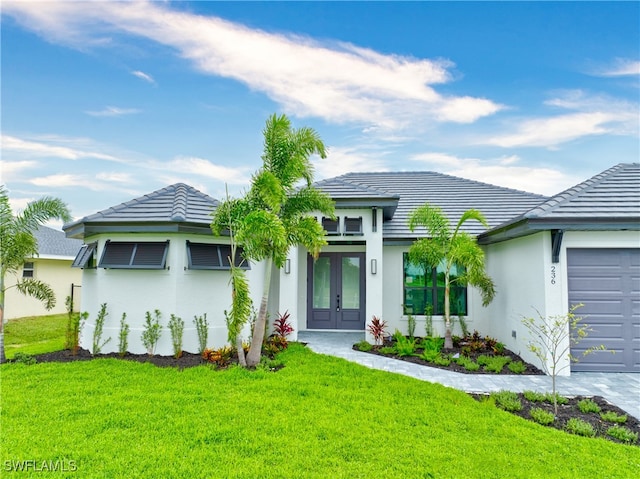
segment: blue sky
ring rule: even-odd
[[[315,162],[317,180],[353,171],[430,170],[548,195],[558,193],[620,162],[639,161],[640,69],[640,2],[499,2],[15,2],[2,0],[2,179],[17,210],[44,194],[63,198],[76,219],[176,182],[185,182],[217,198],[223,198],[226,184],[233,195],[241,194],[261,162],[263,124],[271,113],[286,113],[295,125],[315,127],[329,148],[329,158]]]

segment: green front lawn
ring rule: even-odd
[[[113,359],[60,364],[46,363],[33,365],[7,364],[0,366],[2,395],[0,462],[6,475],[7,460],[74,461],[78,473],[47,473],[47,477],[133,478],[238,477],[265,478],[431,478],[517,478],[634,477],[640,469],[640,448],[596,439],[587,439],[548,429],[472,399],[465,393],[398,375],[370,369],[332,357],[318,355],[294,343],[279,356],[287,366],[278,372],[246,371],[235,367],[221,372],[202,366],[181,371]],[[42,477],[43,472],[32,472],[31,477]]]
[[[51,315],[35,317],[28,317],[10,320],[4,325],[4,331],[5,351],[7,358],[12,358],[18,351],[32,355],[61,350],[64,348],[68,314],[59,314],[57,315]]]

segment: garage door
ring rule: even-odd
[[[572,364],[572,371],[629,372],[640,372],[640,249],[567,249],[568,273],[568,287],[569,305],[584,304],[575,314],[584,317],[583,322],[593,329],[589,336],[572,349],[572,354],[579,358],[579,362]],[[584,350],[601,344],[605,345],[610,352],[596,352],[583,357]]]

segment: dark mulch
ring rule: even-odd
[[[631,415],[627,414],[624,410],[610,403],[605,399],[599,396],[586,397],[584,396],[578,396],[574,397],[567,397],[568,401],[566,405],[558,405],[558,412],[553,423],[548,426],[561,430],[566,430],[566,425],[569,419],[576,418],[584,421],[592,425],[596,432],[596,437],[607,439],[614,442],[621,443],[618,439],[612,437],[607,434],[607,430],[617,423],[604,421],[601,417],[599,413],[583,413],[578,407],[578,402],[584,399],[590,399],[600,406],[602,412],[614,412],[619,415],[623,415],[627,416],[626,422],[618,424],[634,433],[636,433],[640,439],[640,420]],[[535,402],[526,399],[522,393],[517,393],[522,405],[521,411],[508,411],[527,420],[532,420],[530,413],[532,408],[538,408],[554,414],[553,404],[545,401],[541,402]],[[489,398],[490,394],[469,394],[479,401],[485,401]],[[640,442],[636,441],[633,445],[640,446]]]
[[[451,362],[449,366],[443,366],[428,362],[416,356],[406,356],[402,357],[394,354],[384,354],[379,351],[383,347],[389,347],[393,346],[393,340],[385,340],[383,345],[374,346],[368,353],[392,358],[421,365],[448,370],[455,372],[469,374],[498,374],[515,375],[505,366],[500,373],[490,372],[484,371],[482,367],[477,371],[469,371],[454,361]],[[521,374],[526,375],[544,375],[543,371],[531,364],[527,363],[518,355],[508,349],[504,349],[500,356],[509,356],[513,362],[520,361],[525,364],[526,370]],[[443,349],[441,353],[455,357],[462,354],[462,347],[454,345],[453,349]],[[467,356],[475,361],[481,355],[493,356],[494,352],[490,350],[470,352]],[[423,349],[417,348],[415,354],[421,354]],[[357,345],[353,345],[353,349],[359,351]],[[421,338],[416,338],[419,342]]]
[[[85,361],[102,358],[112,358],[144,363],[150,363],[160,367],[175,367],[183,369],[208,363],[199,355],[185,352],[179,359],[172,356],[150,356],[146,354],[134,354],[128,353],[121,357],[118,353],[99,354],[94,357],[87,349],[79,349],[77,354],[73,355],[70,350],[63,350],[34,356],[37,363],[54,362],[62,362]]]

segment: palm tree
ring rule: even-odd
[[[65,203],[56,198],[45,197],[29,203],[22,213],[14,216],[10,206],[8,194],[4,187],[0,185],[0,362],[5,362],[4,339],[4,315],[5,293],[8,288],[5,285],[5,278],[8,273],[16,275],[27,259],[37,256],[38,252],[37,241],[33,234],[43,223],[52,219],[59,219],[65,221],[71,221],[71,216]],[[49,285],[34,278],[19,279],[15,285],[16,289],[25,295],[33,297],[44,303],[46,309],[52,309],[55,305],[56,299],[53,291]]]
[[[452,232],[449,221],[440,208],[426,204],[413,211],[409,218],[409,227],[412,232],[418,227],[425,227],[429,233],[429,237],[417,239],[409,249],[409,259],[411,263],[418,265],[426,265],[435,268],[442,266],[444,270],[445,293],[444,297],[445,341],[444,347],[448,349],[453,348],[451,334],[450,295],[451,282],[462,285],[470,285],[479,289],[483,300],[483,306],[487,306],[493,299],[495,295],[495,287],[491,278],[486,274],[484,264],[484,253],[472,236],[459,230],[466,221],[475,220],[487,227],[487,223],[482,213],[474,209],[469,209],[462,214]],[[451,271],[454,266],[462,267],[464,271],[452,280]]]
[[[310,128],[293,129],[286,115],[273,115],[267,120],[264,132],[263,167],[253,176],[250,189],[244,198],[226,201],[215,211],[212,226],[215,235],[231,229],[235,230],[235,240],[243,249],[244,258],[256,261],[263,261],[265,265],[264,287],[257,318],[254,327],[251,345],[246,358],[247,367],[252,367],[259,363],[266,325],[269,290],[273,266],[280,268],[284,265],[290,246],[303,245],[315,258],[326,243],[323,227],[309,213],[317,211],[329,216],[334,215],[334,206],[330,197],[312,187],[313,177],[313,168],[309,158],[314,154],[326,159],[326,149],[316,131]]]

